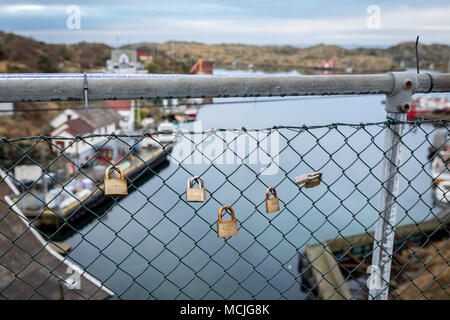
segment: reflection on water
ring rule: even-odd
[[[239,299],[302,299],[297,268],[297,257],[305,245],[341,236],[373,230],[376,217],[376,206],[382,156],[383,132],[380,126],[369,126],[359,130],[354,127],[338,126],[303,131],[284,129],[279,131],[279,170],[274,175],[259,175],[261,164],[184,164],[180,166],[173,161],[131,195],[124,199],[100,220],[95,220],[67,240],[74,247],[69,256],[122,298],[147,299],[201,298],[214,299],[226,298]],[[204,131],[214,128],[270,128],[275,126],[327,125],[333,123],[363,123],[385,121],[383,96],[360,96],[356,97],[308,98],[297,101],[258,103],[258,99],[241,99],[252,103],[204,106],[200,111],[198,118]],[[407,160],[401,171],[401,191],[398,221],[403,224],[412,222],[411,218],[419,220],[430,214],[431,197],[430,178],[420,163],[425,163],[429,144],[423,144],[425,132],[419,129],[406,135],[404,156]],[[216,229],[217,212],[224,204],[233,206],[240,226],[238,236],[226,240],[217,238]],[[204,203],[187,203],[183,201],[187,180],[192,175],[202,175],[208,191],[208,201]],[[293,182],[295,176],[317,170],[322,171],[324,183],[313,189],[299,189]],[[281,212],[269,215],[265,213],[264,194],[267,186],[276,186],[281,203]],[[194,137],[184,136],[179,141],[173,152],[179,152],[183,141]],[[218,71],[224,74],[247,74],[243,72]],[[195,124],[184,124],[184,129],[193,129]],[[425,131],[432,131],[431,127],[424,126]],[[412,180],[410,188],[407,183],[408,179]]]

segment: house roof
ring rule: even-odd
[[[88,133],[92,133],[94,128],[81,118],[77,118],[77,119],[67,121],[63,124],[67,124],[68,128],[64,130],[75,136],[79,134],[79,135],[83,135]]]
[[[140,46],[136,48],[136,51],[141,52],[145,52],[150,53],[151,51],[152,50],[148,47],[146,46]]]
[[[132,100],[106,100],[105,102],[110,106],[114,108],[114,110],[130,110],[132,102]]]
[[[80,109],[74,110],[78,115],[86,121],[89,125],[95,129],[108,125],[113,123],[118,124],[121,119],[120,114],[113,108],[102,108],[98,109],[89,109],[87,117],[85,111]],[[92,106],[104,106],[102,107],[110,106],[108,103],[101,101],[103,102],[97,102]]]

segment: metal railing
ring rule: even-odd
[[[450,83],[450,74],[443,74],[390,73],[390,74],[310,76],[220,76],[198,75],[164,75],[142,74],[87,74],[85,83],[85,76],[81,74],[12,74],[0,75],[0,102],[29,101],[81,101],[85,99],[85,87],[89,94],[89,100],[114,100],[164,98],[240,97],[277,96],[332,95],[357,94],[383,94],[390,95],[395,91],[396,79],[402,74],[408,75],[414,83],[414,88],[409,89],[415,93],[448,92]]]
[[[88,243],[89,234],[72,225],[72,218],[81,212],[88,212],[97,219],[96,225],[103,225],[114,233],[114,238],[130,245],[128,256],[135,253],[148,265],[141,273],[132,274],[118,262],[103,252],[108,248],[89,243],[98,250],[98,255],[112,263],[117,270],[131,278],[121,291],[113,290],[119,297],[126,297],[127,290],[136,285],[149,298],[165,298],[158,291],[167,285],[176,288],[173,298],[233,298],[236,293],[249,298],[260,298],[268,290],[276,291],[269,297],[288,298],[296,282],[313,298],[354,298],[360,293],[365,293],[369,299],[387,299],[393,273],[394,281],[410,279],[409,287],[417,287],[423,298],[427,288],[438,285],[442,290],[438,297],[448,295],[448,283],[440,283],[437,277],[448,269],[448,258],[437,249],[431,260],[439,257],[445,260],[444,270],[436,275],[429,270],[430,261],[422,261],[419,252],[427,244],[434,245],[434,236],[444,237],[444,247],[448,244],[447,216],[438,215],[435,208],[422,199],[425,193],[435,193],[433,186],[444,193],[437,201],[446,203],[445,190],[435,184],[426,167],[432,160],[417,159],[414,154],[417,148],[406,142],[415,129],[424,133],[421,148],[432,146],[436,158],[448,142],[448,137],[437,147],[427,139],[436,129],[447,130],[447,120],[406,123],[406,112],[411,106],[413,93],[450,92],[450,74],[420,74],[401,72],[379,75],[311,76],[287,77],[255,76],[230,77],[224,76],[117,75],[98,74],[78,75],[0,75],[0,101],[34,101],[83,100],[87,91],[89,100],[114,99],[271,96],[354,94],[386,94],[387,121],[382,123],[304,127],[280,127],[252,130],[216,130],[205,132],[174,132],[176,144],[163,145],[156,158],[163,154],[178,164],[163,175],[152,165],[154,158],[148,160],[134,150],[136,146],[149,139],[155,142],[153,135],[172,133],[155,132],[137,136],[118,134],[79,136],[75,138],[52,137],[2,138],[0,147],[18,156],[12,166],[2,168],[10,176],[14,167],[24,159],[43,167],[44,174],[60,161],[76,163],[66,153],[72,145],[83,142],[91,146],[90,161],[95,156],[105,159],[90,138],[103,137],[102,147],[115,140],[129,148],[123,159],[131,159],[145,171],[128,173],[128,188],[141,195],[159,216],[155,225],[144,223],[138,217],[143,207],[131,211],[114,197],[107,213],[117,205],[130,216],[126,224],[137,223],[148,234],[135,245],[102,221],[104,214],[98,212],[98,199],[102,199],[103,181],[96,180],[76,164],[78,171],[67,181],[54,181],[64,193],[66,185],[80,177],[89,178],[94,184],[93,192],[81,199],[77,198],[72,210],[53,213],[63,221],[57,229],[68,228]],[[326,171],[332,164],[340,171],[341,175],[331,179],[329,173],[324,172],[319,193],[312,197],[303,186],[283,195],[278,191],[282,210],[271,218],[260,209],[265,199],[255,198],[256,186],[292,190],[299,165],[303,171]],[[215,231],[215,219],[201,209],[224,205],[241,206],[240,201],[246,202],[251,213],[243,216],[236,210],[236,216],[239,223],[239,236],[225,240],[215,247],[203,244]],[[214,170],[222,182],[212,188],[207,184],[208,199],[198,208],[185,200],[185,185],[172,185],[169,180],[178,175],[187,178],[194,176],[206,177]],[[268,166],[287,153],[296,154],[299,164],[291,168],[275,163],[281,172],[277,179],[265,182],[261,174],[244,161],[257,151],[269,158]],[[347,198],[334,189],[337,181],[345,176],[354,186],[353,191],[362,194],[362,207],[352,210],[345,205]],[[173,155],[172,149],[181,144],[180,139],[194,147],[187,157],[196,155],[209,162],[200,172]],[[406,192],[415,192],[420,203],[426,207],[427,214],[418,219],[409,213],[412,209],[399,200]],[[58,152],[54,160],[45,165],[29,155],[38,144],[46,144]],[[278,245],[293,246],[294,256],[300,254],[303,267],[299,275],[292,271],[292,256],[280,258],[275,252]],[[351,295],[346,282],[362,268],[370,271],[370,291],[363,283]],[[229,146],[244,135],[256,146],[243,158]],[[408,271],[413,270],[418,277],[417,264],[434,275],[425,288],[418,286]],[[213,156],[204,153],[202,147],[211,135],[224,142],[223,149]],[[162,248],[151,257],[141,253],[135,248],[148,237]],[[170,214],[182,203],[195,213],[182,225]],[[172,237],[161,236],[162,240],[151,233],[164,221],[179,231]],[[228,170],[216,162],[220,156],[231,152],[242,161]],[[413,238],[418,236],[430,216],[437,221],[433,230],[427,230],[424,245],[414,244]],[[33,188],[27,187],[14,203],[7,202],[8,214],[19,211],[20,200],[33,194]],[[272,155],[263,144],[276,133],[281,142],[279,151]],[[414,185],[415,175],[426,174],[431,180],[429,187],[419,192]],[[141,191],[139,182],[148,174],[158,181],[153,191]],[[160,273],[163,277],[154,283],[138,280],[149,268]],[[240,168],[246,168],[250,183],[239,185],[231,179]],[[318,228],[312,227],[303,219],[311,210],[324,219]],[[195,260],[183,261],[193,250],[208,257],[200,267],[195,266]],[[332,195],[339,200],[336,208],[320,209],[321,199]],[[348,139],[363,133],[367,142],[364,149],[357,150]],[[354,161],[349,164],[334,158],[344,148],[354,153]],[[159,257],[168,252],[178,261],[171,265],[156,266]],[[408,233],[402,233],[396,241],[396,227],[403,227],[405,218],[416,226]],[[420,163],[411,179],[403,170],[410,160]],[[253,245],[266,253],[258,256],[261,262],[245,256]],[[247,289],[245,282],[258,277],[266,283],[260,288]],[[324,226],[335,228],[331,241],[317,235]],[[226,248],[237,254],[227,263],[216,257]],[[311,234],[299,242],[291,239],[293,230],[299,232],[298,227]],[[201,273],[212,264],[222,272],[211,279]],[[360,225],[358,238],[350,238],[346,226],[353,223]],[[246,275],[235,276],[229,269],[235,266],[252,268]],[[317,148],[322,150],[321,163],[307,159],[309,153]],[[371,238],[372,249],[356,258],[355,251],[367,245],[367,237]],[[49,203],[43,201],[35,220],[48,215]],[[183,267],[189,275],[188,281],[170,278]],[[183,253],[171,248],[171,243],[184,240],[187,244]],[[207,286],[203,294],[189,294],[191,285]],[[325,142],[328,136],[341,136],[341,144],[332,146]],[[309,200],[309,207],[297,212],[298,198]],[[291,280],[291,284],[281,289],[274,279],[283,274],[282,281]],[[333,221],[340,209],[351,215],[342,221]],[[278,268],[275,273],[262,266],[269,258]],[[370,196],[360,185],[367,179],[373,183]],[[267,243],[267,229],[282,237]],[[202,230],[188,226],[195,219],[207,226]],[[363,153],[368,150],[379,155],[370,161]],[[318,248],[308,248],[312,242],[320,245],[319,254],[311,253]],[[0,265],[13,272],[1,259],[9,249],[0,254]],[[405,259],[398,258],[398,253],[406,250],[410,252]],[[235,134],[230,142],[220,132]],[[92,265],[76,260],[86,271]],[[106,288],[112,275],[100,280]],[[253,221],[255,215],[266,224],[261,226]],[[348,173],[357,168],[363,178]],[[293,218],[288,226],[284,220],[283,214]],[[303,145],[308,138],[312,138],[309,150]],[[157,193],[164,188],[173,198]],[[69,142],[63,147],[56,145],[56,140]],[[348,244],[336,247],[332,244],[342,240]],[[220,290],[222,281],[229,281],[224,290]],[[374,222],[367,211],[377,214]],[[373,198],[378,198],[378,206],[372,204]],[[0,298],[7,290],[0,287]],[[402,292],[394,291],[398,298],[402,298]],[[353,265],[344,262],[351,256]],[[384,134],[383,146],[378,140]],[[362,211],[365,219],[358,219]],[[260,226],[260,230],[253,229],[253,225]],[[374,226],[373,236],[368,231]],[[399,206],[402,212],[398,220]],[[12,247],[16,239],[10,239]],[[52,235],[46,239],[53,242]]]

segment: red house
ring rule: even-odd
[[[152,60],[153,58],[153,54],[152,56],[151,51],[148,47],[144,46],[141,46],[136,49],[137,57],[138,61],[145,61]]]

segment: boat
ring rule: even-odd
[[[336,64],[336,57],[331,58],[333,59],[323,60],[321,62],[320,69],[323,70],[333,70],[335,68]]]
[[[446,118],[445,117],[450,115],[450,101],[443,96],[441,98],[421,97],[413,98],[411,108],[407,114],[407,121],[415,121],[421,119]]]
[[[174,114],[173,117],[175,121],[179,123],[186,122],[195,121],[196,118],[198,113],[198,107],[195,107],[187,106],[183,112],[178,114]]]
[[[144,148],[158,148],[165,145],[175,142],[176,138],[176,133],[177,125],[166,120],[160,123],[157,128],[157,133],[151,134],[150,137],[146,137],[140,142],[140,146]]]
[[[434,157],[431,163],[431,175],[433,179],[435,186],[442,182],[446,181],[450,181],[450,172],[447,167],[447,163],[450,158],[450,149],[448,145],[445,145]]]
[[[198,112],[198,110],[199,109],[188,106],[184,112],[185,116],[191,120],[195,120],[197,116]]]
[[[92,192],[93,187],[93,183],[88,179],[84,179],[79,181],[73,180],[75,181],[64,188],[65,189],[59,188],[51,189],[45,196],[46,207],[50,209],[63,209],[68,206],[76,202],[79,202],[79,199],[84,197],[88,195]]]
[[[157,134],[155,138],[160,142],[163,144],[171,143],[175,138],[175,132],[176,128],[175,124],[166,120],[158,125],[157,130],[160,134]]]
[[[433,199],[435,203],[437,203],[445,205],[450,205],[450,181],[446,180],[441,182],[437,184],[435,189],[434,190],[433,195],[434,199]]]
[[[153,134],[149,137],[144,138],[140,143],[142,147],[159,147],[173,143],[176,139],[176,135],[175,131],[178,126],[173,123],[166,120],[160,123],[157,128],[157,133]]]
[[[73,193],[64,194],[63,199],[65,199],[60,202],[59,209],[63,209],[75,203],[80,203],[80,199],[84,198],[92,193],[92,190],[84,188],[82,188],[77,190]]]

